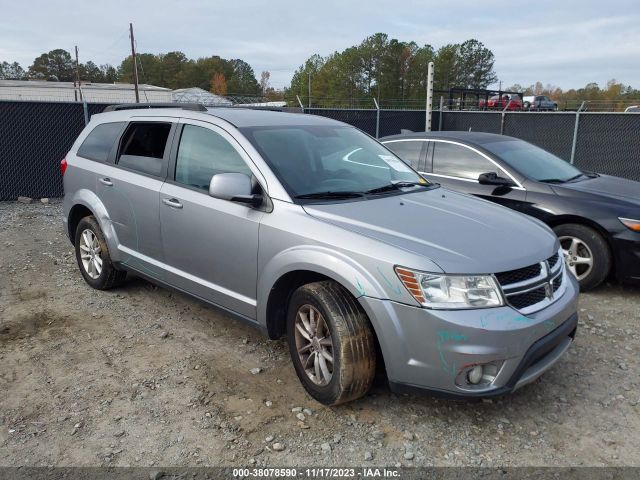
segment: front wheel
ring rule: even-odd
[[[554,231],[558,237],[562,248],[567,268],[579,282],[581,291],[586,291],[594,288],[601,284],[609,274],[612,263],[611,253],[606,241],[598,232],[591,228],[580,224],[564,224],[554,227]]]
[[[321,281],[302,286],[294,292],[289,303],[287,319],[287,338],[291,357],[297,375],[307,392],[316,400],[327,405],[335,405],[359,398],[367,393],[374,379],[376,368],[376,355],[375,342],[370,323],[365,313],[354,297],[340,285],[332,281]]]

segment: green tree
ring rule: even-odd
[[[286,97],[289,102],[295,102],[297,94],[303,102],[305,106],[309,103],[309,81],[311,86],[311,95],[318,97],[315,87],[320,87],[321,83],[318,74],[325,63],[325,59],[319,55],[315,54],[296,70],[292,78],[290,86],[287,90]]]
[[[25,78],[26,74],[23,68],[17,62],[9,63],[4,61],[0,63],[0,79],[5,80],[19,80]]]
[[[87,61],[85,64],[81,64],[79,68],[80,70],[80,80],[88,82],[100,83],[105,81],[103,71],[95,63],[91,61]]]
[[[33,64],[29,68],[29,77],[39,79],[59,81],[73,81],[75,76],[74,69],[75,65],[73,61],[70,53],[63,49],[56,49],[42,54],[34,60]]]
[[[233,59],[228,61],[233,73],[228,80],[228,89],[231,94],[246,94],[250,95],[259,93],[260,87],[256,79],[253,68],[246,62],[240,59]]]
[[[483,89],[498,80],[493,68],[495,60],[493,53],[480,42],[473,39],[464,42],[458,46],[457,53],[456,86],[467,88]]]

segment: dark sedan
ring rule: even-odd
[[[612,274],[621,281],[640,280],[640,182],[580,170],[556,156],[527,142],[511,137],[486,133],[454,132],[411,133],[386,137],[380,141],[429,179],[451,189],[478,196],[540,219],[554,230],[560,240],[568,268],[578,279],[583,290],[594,288]]]

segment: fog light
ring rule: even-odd
[[[481,381],[483,374],[483,366],[481,365],[477,365],[467,372],[467,378],[470,384],[477,384]]]

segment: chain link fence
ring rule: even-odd
[[[574,164],[579,168],[640,181],[640,113],[617,114],[613,113],[582,113],[579,115]]]
[[[445,111],[443,115],[442,130],[468,130],[502,134],[522,139],[547,150],[582,169],[640,181],[640,113],[548,112],[461,112]]]
[[[640,181],[640,114],[628,113],[556,112],[482,112],[442,110],[432,112],[432,130],[469,130],[514,136],[535,144],[584,169]],[[108,103],[88,103],[85,108],[81,102],[0,101],[0,200],[15,200],[19,195],[37,198],[62,196],[63,188],[59,165],[85,124],[85,117],[102,112]],[[305,108],[304,113],[324,116],[350,124],[377,138],[406,131],[425,131],[425,110]],[[278,108],[282,110],[302,111],[298,109]]]
[[[36,198],[63,196],[62,178],[59,169],[60,163],[85,125],[85,113],[83,103],[45,102],[0,102],[0,200],[13,200],[20,196]],[[89,115],[102,112],[108,104],[87,104],[87,111]]]
[[[570,161],[576,114],[559,112],[555,113],[542,113],[532,112],[530,113],[505,113],[503,127],[503,134],[521,139],[539,146],[566,160]]]

